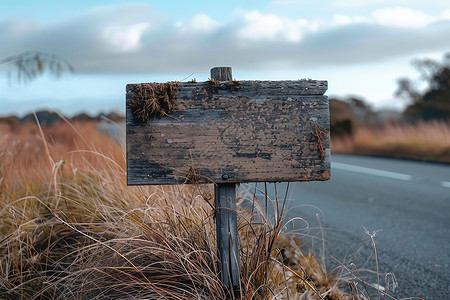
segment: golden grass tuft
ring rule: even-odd
[[[144,84],[128,85],[132,86],[132,90],[135,94],[133,99],[129,103],[134,118],[142,122],[146,122],[153,116],[159,117],[167,115],[173,111],[175,104],[175,99],[177,92],[177,87],[182,84],[175,82],[170,82],[166,83],[154,83],[150,84],[148,83]]]
[[[353,136],[336,137],[332,137],[332,151],[336,153],[349,153],[365,155],[376,155],[441,162],[450,163],[450,122],[430,121],[428,122],[406,123],[388,123],[379,125],[365,126],[361,126]]]
[[[96,122],[45,127],[41,136],[36,125],[28,124],[6,138],[1,145],[6,159],[2,160],[2,180],[0,232],[0,294],[19,299],[79,299],[123,298],[218,299],[224,298],[217,270],[211,226],[211,208],[206,200],[186,186],[156,187],[126,187],[123,150],[118,144],[96,131]]]
[[[246,299],[353,299],[340,288],[348,284],[346,279],[328,273],[324,264],[318,262],[313,252],[305,252],[298,238],[283,232],[284,204],[276,199],[274,206],[277,217],[271,220],[267,216],[267,200],[264,205],[254,195],[247,200],[252,206],[238,205],[238,226],[240,234],[241,288],[237,295],[230,294],[221,283],[215,237],[213,185],[187,185],[126,187],[126,180],[124,151],[119,144],[97,131],[97,122],[80,123],[61,123],[40,128],[34,124],[1,127],[0,162],[0,299],[227,299],[231,298]]]

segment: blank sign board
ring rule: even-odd
[[[173,184],[192,183],[229,183],[327,180],[330,176],[329,120],[329,106],[327,97],[323,95],[327,89],[327,82],[312,80],[282,81],[241,81],[219,82],[210,80],[205,82],[171,83],[128,84],[126,90],[126,133],[127,155],[127,180],[129,185]]]

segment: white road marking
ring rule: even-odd
[[[450,182],[444,181],[442,181],[441,184],[442,187],[450,188]]]
[[[363,167],[352,165],[334,162],[333,163],[332,161],[331,166],[333,168],[350,171],[361,173],[378,176],[386,177],[391,178],[408,181],[412,180],[412,176],[410,175],[399,173],[381,170]],[[449,186],[450,188],[450,184],[449,182]]]

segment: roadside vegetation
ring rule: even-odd
[[[450,163],[450,122],[436,121],[422,121],[414,123],[396,122],[388,122],[381,124],[359,126],[352,135],[344,135],[332,136],[331,143],[331,148],[334,153],[342,153],[364,155],[370,155],[401,158]]]
[[[221,284],[215,237],[213,213],[213,187],[208,185],[147,186],[126,187],[124,150],[119,144],[96,130],[98,123],[84,121],[51,125],[40,127],[32,122],[19,125],[0,123],[0,299],[224,299],[228,298],[247,299],[368,299],[367,290],[383,295],[362,279],[363,270],[358,270],[347,261],[334,270],[327,270],[325,255],[303,242],[292,230],[292,226],[285,226],[283,199],[259,199],[251,194],[238,199],[238,225],[240,237],[241,287],[237,295],[231,295]],[[378,278],[378,282],[392,287],[392,278]],[[273,207],[278,217],[268,217],[267,206]],[[299,219],[300,226],[307,235],[307,222]],[[320,237],[314,237],[320,245],[326,242]]]
[[[338,153],[343,153],[367,155],[375,155],[450,163],[450,52],[444,56],[441,62],[428,59],[417,60],[413,61],[413,66],[419,71],[419,78],[415,80],[404,78],[399,79],[396,95],[403,98],[407,104],[402,114],[388,111],[382,112],[375,112],[361,99],[353,97],[346,99],[330,99],[330,103],[332,151]]]

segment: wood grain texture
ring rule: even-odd
[[[215,209],[214,216],[216,223],[217,249],[221,264],[221,279],[224,285],[231,291],[236,291],[240,286],[239,251],[236,206],[236,183],[219,183],[215,185]],[[216,87],[218,83],[215,81],[232,81],[232,69],[229,67],[216,67],[211,70],[211,79],[214,80],[209,83]],[[235,85],[231,86],[226,84],[225,88],[235,89]],[[222,179],[227,179],[226,175],[222,175]]]
[[[221,278],[224,285],[230,288],[239,287],[239,277],[240,273],[239,268],[239,257],[238,234],[237,225],[236,202],[236,184],[232,183],[225,183],[221,184],[215,185],[215,205],[216,209],[215,213],[216,225],[216,232],[218,249],[221,266]]]
[[[211,74],[211,79],[219,81],[232,81],[232,68],[230,67],[214,67],[216,68],[212,68],[210,72]]]
[[[178,88],[174,110],[170,115],[160,118],[153,117],[145,124],[134,119],[129,104],[136,96],[134,85],[127,85],[126,103],[127,161],[127,177],[129,185],[194,183],[261,182],[328,180],[330,175],[329,118],[328,98],[323,95],[327,88],[327,81],[300,80],[296,81],[244,81],[239,84],[205,82],[201,83],[185,83]]]

